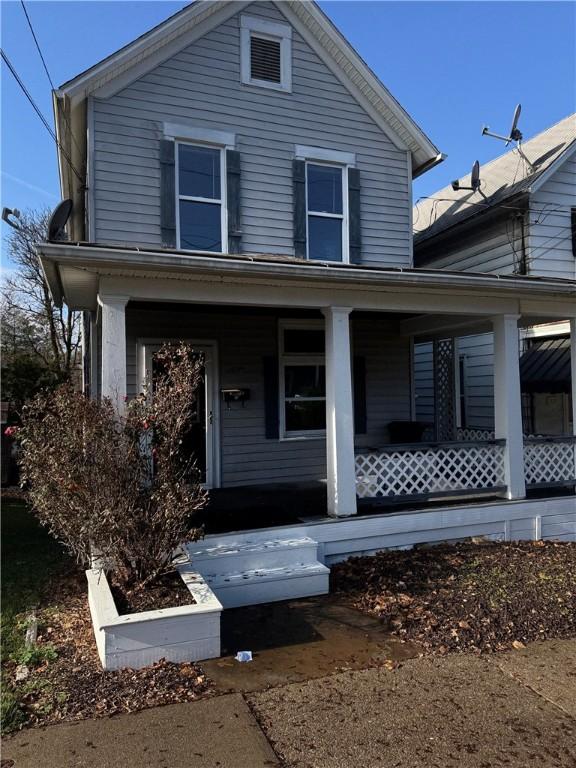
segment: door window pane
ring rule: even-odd
[[[326,406],[324,400],[316,401],[307,401],[294,401],[286,402],[285,407],[285,426],[287,432],[291,432],[315,430],[324,430],[326,422]]]
[[[336,218],[317,217],[312,215],[308,217],[308,253],[309,259],[327,261],[342,261],[342,219]]]
[[[220,173],[220,150],[211,148],[180,144],[179,149],[179,194],[194,197],[220,200],[221,196]]]
[[[180,248],[190,250],[212,251],[221,252],[221,206],[217,204],[195,202],[180,200],[179,206],[180,220]]]
[[[288,398],[325,397],[325,367],[322,365],[285,365],[285,396]]]
[[[284,330],[284,353],[290,354],[307,353],[317,353],[323,355],[325,350],[324,330],[319,329],[317,330],[308,328],[304,329],[288,329]]]
[[[342,193],[342,169],[337,167],[307,164],[307,179],[308,211],[342,214],[343,210]]]

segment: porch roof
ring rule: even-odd
[[[153,287],[171,281],[170,299],[178,300],[177,284],[189,281],[182,300],[225,303],[224,294],[234,297],[228,303],[317,307],[342,302],[357,309],[426,312],[489,315],[503,313],[565,319],[576,315],[576,282],[567,279],[512,275],[495,275],[430,269],[377,267],[310,261],[287,256],[248,254],[234,255],[155,249],[89,243],[54,242],[37,244],[36,249],[56,304],[65,301],[71,309],[95,309],[98,295],[104,285],[108,293],[126,293],[129,297],[153,300],[168,297],[155,294]],[[413,296],[405,307],[393,298],[400,293]],[[197,292],[204,286],[207,298],[197,298],[190,285],[193,281]],[[209,287],[213,292],[218,289],[220,298],[212,299]],[[135,296],[131,290],[137,285],[139,293]],[[378,297],[377,293],[386,293],[386,298]]]
[[[571,379],[570,367],[571,363],[570,356],[570,339],[566,337],[547,338],[536,341],[522,356],[520,362],[520,372],[523,391],[543,393],[550,393],[569,392]]]

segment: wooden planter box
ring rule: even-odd
[[[193,571],[190,564],[178,567],[182,579],[196,602],[191,605],[123,615],[119,615],[104,571],[95,569],[87,570],[89,604],[99,656],[104,669],[139,668],[150,665],[162,659],[177,662],[202,660],[220,656],[220,617],[222,606],[201,575]]]

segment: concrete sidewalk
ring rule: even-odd
[[[160,707],[122,716],[53,726],[47,728],[26,730],[3,741],[2,760],[14,760],[14,768],[135,768],[272,768],[280,765],[245,701],[240,694],[230,694],[189,703]]]
[[[249,699],[269,739],[280,757],[292,768],[392,768],[495,768],[500,765],[509,768],[576,766],[576,643],[565,641],[533,645],[521,651],[479,658],[467,655],[410,660],[392,672],[382,668],[345,673],[249,695]]]
[[[523,650],[479,658],[468,655],[408,660],[392,672],[383,667],[349,671],[244,694],[236,693],[104,719],[26,730],[4,740],[2,758],[14,761],[14,768],[170,768],[270,768],[281,765],[273,750],[291,768],[491,768],[502,766],[509,768],[576,766],[576,641],[553,641],[532,645]]]

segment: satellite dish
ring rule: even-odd
[[[480,176],[480,164],[478,160],[476,160],[472,167],[470,176],[471,180],[470,186],[461,186],[459,180],[455,180],[451,182],[452,189],[455,191],[466,190],[476,192],[480,190],[481,183]]]
[[[65,227],[72,211],[73,203],[71,199],[64,200],[56,207],[51,216],[48,225],[48,242],[59,241],[63,241],[68,239]]]
[[[471,188],[475,193],[480,187],[480,164],[478,160],[476,160],[472,167],[471,176]]]
[[[484,125],[482,132],[482,135],[487,135],[498,139],[504,141],[507,147],[511,141],[518,143],[522,141],[522,133],[517,127],[521,112],[521,104],[518,104],[515,109],[511,128],[508,136],[504,136],[490,132],[489,127]]]
[[[521,104],[518,104],[515,109],[512,125],[509,136],[510,136],[510,140],[517,142],[522,140],[522,134],[517,127],[521,112]]]

